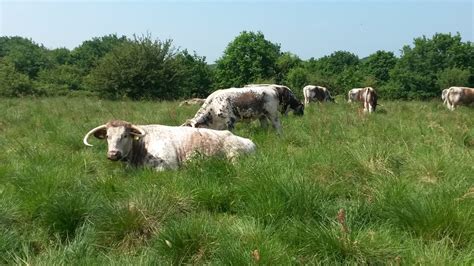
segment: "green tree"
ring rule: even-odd
[[[52,64],[47,54],[47,49],[42,46],[35,43],[32,40],[20,37],[0,37],[0,57],[4,60],[12,63],[17,71],[26,75],[31,79],[35,78],[40,70],[50,67]]]
[[[17,97],[37,94],[37,91],[35,91],[32,82],[28,76],[28,75],[21,73],[17,71],[13,63],[0,59],[0,95],[8,97]]]
[[[178,97],[207,97],[212,91],[213,81],[211,68],[207,64],[205,61],[205,57],[198,56],[195,52],[192,55],[186,50],[176,55],[177,64],[182,68],[182,81],[180,86],[181,92],[175,96]]]
[[[391,78],[393,79],[394,83],[400,85],[399,89],[403,91],[399,93],[403,98],[412,99],[425,99],[439,96],[439,86],[437,83],[438,73],[448,68],[470,69],[474,69],[474,45],[470,42],[462,42],[460,34],[454,35],[437,33],[430,39],[423,37],[414,39],[414,46],[404,46],[402,50],[402,55],[394,68],[390,73]]]
[[[469,86],[469,79],[471,75],[470,71],[466,69],[452,68],[447,68],[442,71],[439,72],[437,76],[437,83],[439,91],[440,91],[449,87],[454,86]]]
[[[64,95],[69,93],[73,91],[82,90],[82,72],[77,66],[73,65],[59,65],[53,68],[40,71],[36,80],[36,85],[40,91],[41,91],[46,95]]]
[[[72,59],[71,52],[69,49],[65,48],[58,48],[49,51],[49,55],[50,59],[53,63],[54,64],[62,65],[67,64],[72,64]]]
[[[280,46],[265,39],[263,33],[259,32],[256,33],[243,31],[227,46],[222,57],[217,61],[216,74],[217,83],[219,87],[241,86],[258,80],[273,79],[277,72],[277,68],[276,64],[280,54]]]
[[[303,61],[296,55],[289,52],[285,52],[277,59],[276,66],[277,73],[275,79],[276,83],[283,83],[285,78],[291,70],[297,67],[302,66]]]
[[[98,65],[99,60],[112,50],[117,46],[124,43],[129,42],[129,40],[124,36],[119,37],[115,34],[111,34],[101,37],[96,37],[91,40],[84,41],[81,45],[76,48],[71,52],[72,62],[74,64],[84,71],[84,74],[88,74],[92,69]]]
[[[380,50],[373,54],[372,54],[363,60],[362,67],[364,74],[370,75],[375,78],[375,84],[371,84],[370,86],[376,86],[381,85],[387,82],[390,78],[389,73],[394,67],[397,61],[397,59],[393,53],[394,52],[388,52]]]
[[[285,81],[284,83],[288,85],[297,95],[301,97],[302,93],[302,88],[307,85],[310,84],[310,76],[309,72],[306,68],[299,66],[301,67],[296,67],[289,70],[288,74],[286,76]]]
[[[100,60],[97,67],[95,67],[87,78],[87,84],[90,89],[96,91],[103,97],[114,99],[118,99],[124,97],[128,97],[132,99],[171,99],[179,97],[182,93],[180,87],[183,83],[183,77],[186,72],[184,68],[179,65],[170,39],[163,42],[156,40],[152,40],[149,35],[142,37],[137,37],[132,41],[123,43],[115,48]]]
[[[355,55],[349,52],[345,51],[337,51],[328,56],[325,56],[314,62],[316,64],[313,64],[317,71],[320,71],[326,74],[331,75],[337,75],[341,73],[348,68],[356,66],[359,64],[359,58]]]

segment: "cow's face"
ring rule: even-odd
[[[121,160],[127,158],[130,153],[131,153],[134,141],[138,141],[140,137],[144,137],[144,131],[128,123],[122,123],[122,121],[114,121],[92,132],[96,138],[102,139],[106,139],[108,144],[107,158],[110,160],[115,161]]]
[[[132,149],[133,140],[133,136],[134,137],[128,129],[122,126],[120,127],[109,127],[107,130],[107,138],[108,148],[107,157],[109,160],[116,161],[127,157],[130,153]]]
[[[300,116],[302,116],[304,113],[304,105],[305,104],[301,103],[294,108],[293,109],[294,114]]]

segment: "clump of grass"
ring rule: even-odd
[[[401,250],[397,247],[397,243],[389,236],[392,232],[383,227],[377,228],[364,228],[352,227],[348,221],[346,215],[351,215],[346,213],[344,209],[340,209],[336,217],[323,223],[311,221],[304,223],[296,223],[296,226],[290,228],[290,232],[299,232],[292,238],[293,244],[299,247],[299,255],[298,260],[303,263],[315,262],[319,262],[344,264],[348,263],[367,264],[374,264],[385,263],[389,261],[395,262],[400,259]]]
[[[450,190],[437,189],[433,189],[429,191],[421,191],[410,187],[406,184],[400,183],[396,184],[392,183],[383,189],[376,202],[375,211],[380,218],[389,222],[428,242],[433,241],[438,241],[446,238],[450,239],[454,247],[459,248],[463,248],[471,242],[474,236],[474,232],[471,222],[474,216],[474,211],[468,202],[460,202],[455,195],[462,196],[462,193]]]
[[[71,241],[75,236],[76,230],[83,225],[87,218],[88,214],[88,208],[91,201],[89,197],[78,191],[61,191],[61,192],[53,196],[39,208],[38,212],[39,218],[44,226],[47,227],[51,235],[55,235],[57,234],[61,241]]]
[[[188,163],[183,171],[183,178],[194,185],[192,189],[189,193],[192,194],[194,199],[199,207],[203,208],[212,212],[235,212],[235,206],[236,196],[232,188],[234,184],[237,173],[234,165],[224,158],[205,158],[199,157]]]
[[[0,264],[5,265],[12,262],[15,257],[15,254],[21,253],[22,242],[23,240],[19,232],[15,231],[10,228],[4,226],[0,226]]]
[[[120,202],[114,203],[110,202],[100,207],[100,210],[95,211],[99,213],[94,218],[93,223],[99,237],[100,244],[103,246],[108,246],[125,250],[133,250],[133,248],[146,242],[154,233],[157,229],[157,224],[153,217],[147,213],[141,206],[137,206],[137,203],[133,202]]]
[[[174,221],[168,224],[160,233],[155,243],[158,253],[167,259],[173,264],[184,264],[188,263],[197,264],[205,263],[213,254],[217,246],[217,241],[219,232],[218,227],[211,218],[205,215],[199,216],[189,216],[183,219]]]

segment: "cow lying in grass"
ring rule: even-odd
[[[304,111],[304,105],[299,101],[288,87],[280,85],[267,85],[269,84],[257,85],[249,85],[243,88],[233,88],[218,90],[208,96],[205,102],[198,111],[194,117],[183,124],[182,126],[198,127],[210,128],[220,130],[226,129],[233,130],[235,123],[241,120],[255,119],[259,119],[263,127],[267,127],[267,118],[279,134],[282,132],[280,123],[279,112],[286,115],[291,109],[297,115],[303,115]]]
[[[125,121],[115,120],[90,130],[83,139],[83,143],[88,146],[93,146],[88,143],[89,136],[93,135],[97,138],[102,139],[107,139],[108,147],[107,158],[113,161],[124,161],[134,166],[148,166],[154,168],[159,171],[167,169],[176,169],[196,154],[200,154],[208,156],[221,155],[231,160],[233,160],[240,155],[254,152],[256,148],[254,143],[251,140],[237,136],[228,131],[220,131],[208,129],[200,129],[185,127],[176,127],[160,125],[134,125]]]

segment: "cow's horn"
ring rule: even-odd
[[[140,132],[138,133],[132,132],[130,133],[137,137],[141,138],[145,136],[146,134],[146,132],[142,129],[136,126],[133,125],[132,124],[131,129]]]
[[[89,144],[88,141],[88,137],[89,139],[90,135],[101,129],[106,129],[106,125],[105,124],[100,126],[99,126],[89,131],[85,136],[83,140],[83,143],[87,146],[91,147],[94,145]]]

